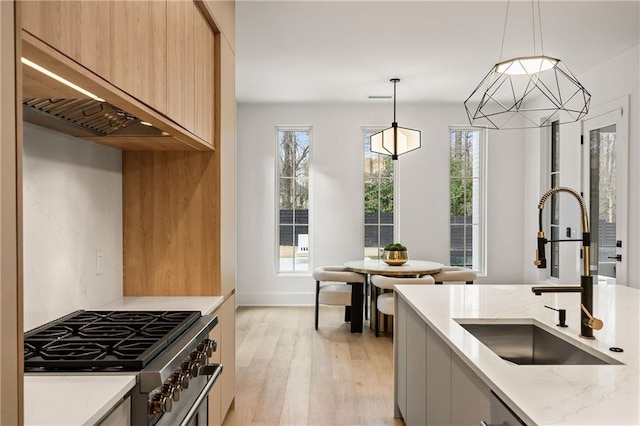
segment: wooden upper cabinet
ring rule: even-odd
[[[111,23],[109,2],[101,1],[63,1],[20,1],[22,28],[31,34],[105,79],[110,80],[110,66],[111,46],[110,33]]]
[[[235,8],[236,0],[202,0],[205,6],[213,17],[216,25],[229,45],[231,50],[235,52]]]
[[[110,1],[110,46],[111,50],[110,65],[110,81],[119,88],[161,112],[167,113],[167,40],[166,36],[167,24],[167,3],[163,1],[145,1],[127,0],[125,1]]]
[[[33,36],[107,81],[112,85],[167,117],[189,133],[188,138],[195,134],[199,144],[207,149],[214,147],[215,89],[215,44],[214,31],[196,3],[191,0],[127,0],[93,1],[50,0],[46,1],[20,1],[22,28]]]
[[[194,83],[195,73],[195,68],[194,21],[198,12],[192,0],[169,0],[167,6],[167,115],[184,128],[195,134],[194,127],[195,119],[194,115],[195,105],[194,95],[196,90]]]
[[[214,60],[215,53],[214,35],[212,30],[207,22],[200,12],[196,10],[194,25],[195,49],[195,77],[194,81],[195,93],[195,119],[194,134],[213,145],[214,141],[215,99],[214,84],[215,73]]]

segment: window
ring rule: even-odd
[[[382,155],[372,152],[370,137],[379,130],[365,130],[364,137],[364,258],[378,258],[380,254],[380,249],[394,241],[394,191],[395,187],[394,162],[390,156]]]
[[[560,153],[559,149],[560,133],[559,121],[553,121],[551,127],[550,150],[550,187],[554,188],[559,186],[559,177]],[[559,194],[555,194],[551,197],[550,224],[550,231],[551,240],[556,241],[560,239],[560,211]],[[560,251],[559,242],[550,242],[550,277],[559,278],[559,263]]]
[[[311,134],[311,128],[277,128],[278,158],[277,170],[278,202],[276,250],[277,262],[277,272],[309,272],[309,158]]]
[[[461,266],[473,269],[481,273],[485,273],[485,269],[484,192],[484,149],[485,131],[477,129],[457,128],[450,128],[450,263],[454,266]]]

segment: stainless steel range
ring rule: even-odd
[[[24,364],[26,373],[104,374],[137,371],[137,384],[131,394],[131,420],[133,425],[177,425],[206,424],[207,408],[207,396],[222,371],[222,365],[209,363],[209,358],[216,349],[217,343],[207,337],[218,321],[216,316],[202,316],[199,311],[88,311],[80,310],[25,333],[24,344]]]

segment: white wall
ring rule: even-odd
[[[624,97],[629,96],[629,154],[627,159],[617,159],[628,160],[629,180],[628,209],[627,213],[628,221],[627,255],[628,279],[627,285],[640,289],[640,188],[640,147],[638,143],[640,139],[639,127],[640,45],[639,45],[577,77],[592,95],[591,104],[591,112],[599,110],[601,106]],[[549,188],[540,184],[540,130],[531,130],[526,132],[526,168],[525,205],[524,250],[533,253],[536,247],[537,217],[537,206],[539,198]],[[560,129],[561,152],[560,157],[560,181],[562,186],[567,186],[581,190],[581,160],[582,152],[579,142],[581,127],[580,123],[563,124]],[[581,263],[577,256],[578,246],[571,244],[561,244],[561,282],[568,283],[577,282]],[[580,224],[575,201],[571,199],[561,201],[561,230],[568,226],[579,229]],[[524,263],[525,278],[529,282],[535,282],[543,279],[546,274],[537,270],[530,262],[534,257],[525,256]],[[590,114],[585,118],[589,118],[594,114]]]
[[[311,234],[310,246],[312,266],[335,265],[363,257],[363,126],[389,126],[392,118],[392,106],[389,101],[366,104],[238,104],[238,164],[237,173],[238,195],[238,268],[237,297],[239,305],[257,304],[278,305],[313,303],[314,282],[310,275],[275,276],[275,188],[276,140],[275,125],[312,125],[311,177]],[[466,125],[467,119],[462,105],[420,105],[398,104],[398,125],[422,130],[422,148],[399,158],[399,240],[408,246],[411,257],[449,263],[449,125]],[[524,147],[522,131],[489,132],[487,171],[488,260],[487,277],[479,279],[479,283],[522,283],[523,227]]]
[[[25,331],[78,309],[93,308],[122,296],[122,192],[121,151],[98,145],[32,125],[24,122],[23,178],[24,280],[24,327]],[[96,275],[96,253],[99,249],[104,252],[104,273]]]

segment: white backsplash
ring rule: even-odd
[[[94,144],[24,122],[23,178],[24,330],[29,330],[78,309],[99,306],[122,296],[123,269],[122,216],[122,156],[119,150]],[[96,253],[103,251],[104,268],[101,274],[96,273]]]

